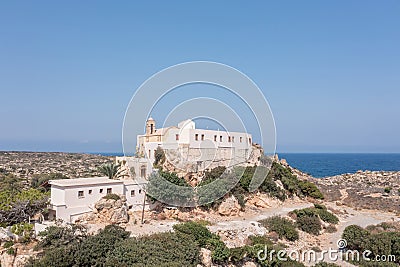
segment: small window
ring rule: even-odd
[[[232,142],[234,142],[234,136],[232,136],[231,140],[232,138]]]
[[[195,141],[198,141],[198,134],[195,134]]]
[[[84,191],[78,191],[78,196],[79,198],[83,198],[84,196]]]
[[[103,189],[100,189],[99,192],[102,193],[103,193]]]
[[[205,135],[203,133],[201,136],[201,140],[204,141],[204,139]]]
[[[241,144],[243,139],[241,136],[240,139]]]
[[[107,194],[111,194],[112,192],[112,188],[107,188]]]
[[[217,142],[217,135],[214,135],[214,142]]]
[[[90,196],[92,194],[92,190],[89,190],[88,193]]]
[[[131,190],[131,197],[135,196],[135,190]]]
[[[228,136],[228,142],[231,142],[231,136]]]
[[[223,137],[221,135],[220,137],[220,142],[224,141],[223,140]]]
[[[151,155],[151,150],[149,150],[148,152],[148,156],[150,159]]]
[[[176,134],[176,141],[180,140],[179,139],[179,134]]]
[[[139,194],[142,194],[142,190],[140,188],[139,190]]]
[[[251,145],[251,138],[249,138],[249,142]]]

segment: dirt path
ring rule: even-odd
[[[351,208],[346,208],[349,215],[346,219],[341,219],[340,223],[337,228],[337,232],[330,234],[325,234],[321,236],[321,250],[337,249],[338,247],[338,240],[341,240],[341,236],[345,228],[350,225],[358,225],[362,227],[365,227],[369,225],[382,223],[382,222],[395,220],[400,222],[400,218],[391,213],[382,212],[378,211],[368,211],[366,210],[358,211]],[[336,261],[336,262],[329,259],[328,254],[323,258],[327,262],[332,262],[337,264],[341,266],[355,266],[341,260]]]

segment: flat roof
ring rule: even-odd
[[[108,184],[117,183],[123,183],[123,181],[119,180],[110,179],[107,177],[91,177],[89,178],[77,178],[65,179],[51,180],[48,182],[52,185],[55,185],[63,187],[73,186],[88,185]]]
[[[131,180],[122,180],[125,185],[140,184],[147,184],[148,182],[149,181],[145,179],[140,177],[137,177]]]

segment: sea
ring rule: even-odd
[[[400,171],[400,153],[392,153],[388,154],[378,153],[278,153],[279,159],[284,159],[292,166],[315,177],[321,178],[331,176],[348,173],[354,173],[359,170],[382,171]],[[122,156],[122,153],[92,153],[95,154],[99,154],[107,156]]]

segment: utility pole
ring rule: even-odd
[[[146,195],[146,191],[144,191],[144,197],[143,202],[142,213],[141,220],[141,224],[144,224],[144,213],[145,209]]]

